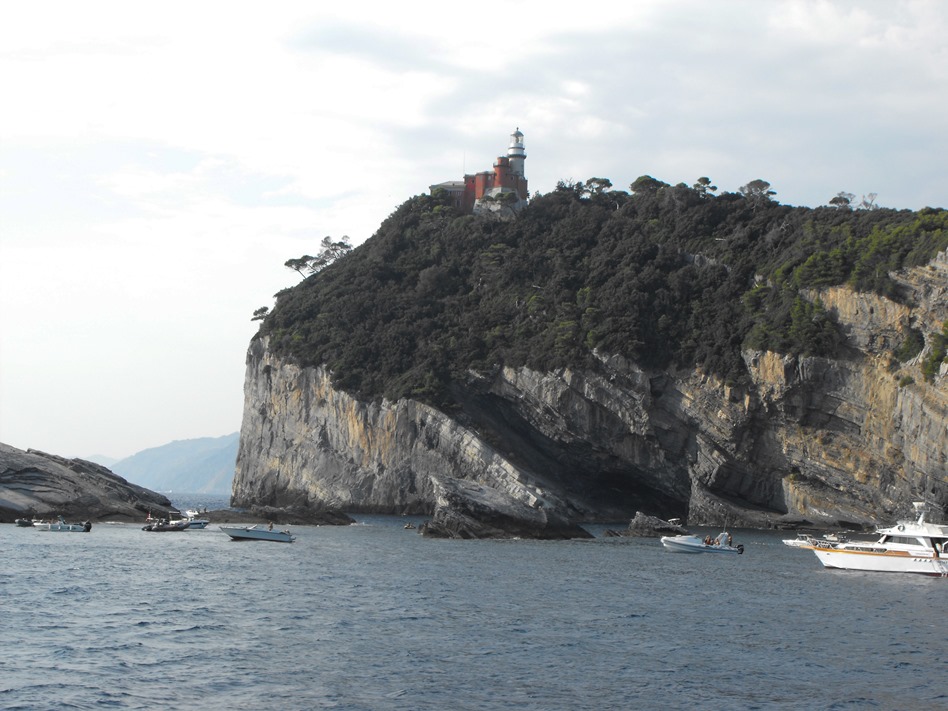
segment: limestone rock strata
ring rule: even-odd
[[[105,467],[82,459],[67,459],[34,450],[25,451],[0,443],[0,522],[11,522],[18,518],[47,518],[61,515],[68,520],[115,521],[136,522],[144,520],[148,513],[168,515],[174,508],[166,497],[130,483],[113,473]]]
[[[251,343],[245,389],[245,405],[232,498],[233,506],[268,505],[272,506],[305,505],[360,512],[421,514],[433,511],[435,476],[461,472],[466,479],[482,483],[532,507],[546,504],[550,508],[567,510],[569,505],[530,482],[530,472],[513,463],[471,430],[441,412],[416,401],[364,403],[332,387],[328,373],[323,368],[305,369],[276,360],[267,350],[265,339]]]
[[[844,359],[794,358],[768,352],[743,353],[752,384],[736,389],[698,371],[648,372],[616,355],[600,354],[597,372],[566,369],[542,374],[526,368],[501,368],[489,373],[472,373],[454,389],[459,410],[449,415],[413,400],[363,402],[333,388],[324,368],[301,368],[272,356],[264,339],[254,339],[248,352],[244,413],[233,493],[233,505],[311,506],[363,512],[428,514],[442,509],[440,524],[462,530],[460,520],[479,508],[466,503],[450,525],[448,500],[458,502],[464,492],[498,493],[507,508],[523,506],[522,512],[570,522],[628,520],[636,510],[665,518],[687,516],[689,523],[759,526],[862,524],[889,520],[913,499],[924,498],[944,509],[948,503],[948,387],[944,372],[927,382],[919,366],[931,349],[930,337],[948,317],[948,264],[942,254],[934,264],[895,275],[911,307],[838,288],[811,293],[835,316],[847,340]],[[900,363],[893,355],[910,327],[926,336],[926,347],[912,362]]]

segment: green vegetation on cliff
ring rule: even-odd
[[[610,191],[604,179],[559,186],[553,193],[534,197],[514,222],[458,214],[440,195],[413,197],[399,207],[368,242],[279,296],[275,307],[260,326],[273,351],[305,366],[327,364],[338,387],[368,398],[409,396],[442,406],[450,402],[448,384],[462,380],[467,370],[488,371],[501,365],[526,365],[542,371],[567,366],[597,367],[592,349],[624,356],[650,368],[699,367],[737,384],[747,376],[740,349],[748,347],[792,354],[835,355],[841,339],[829,312],[802,294],[807,288],[841,284],[901,299],[889,271],[925,263],[948,246],[948,211],[790,207],[774,202],[768,189],[712,196],[706,184],[670,186],[644,175],[633,184],[633,193]]]

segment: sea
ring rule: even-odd
[[[0,525],[0,709],[344,709],[348,710],[819,709],[948,709],[948,579],[824,570],[811,552],[783,546],[779,532],[732,531],[746,552],[739,556],[686,555],[665,551],[658,540],[604,537],[605,526],[590,527],[595,539],[566,541],[463,541],[426,539],[404,525],[419,518],[356,515],[353,526],[294,526],[295,543],[233,542],[213,524],[204,530],[155,534],[135,524],[95,524],[90,533],[58,533]],[[181,508],[226,506],[226,500],[171,498]]]

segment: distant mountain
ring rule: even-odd
[[[193,493],[230,494],[237,453],[239,434],[235,433],[221,437],[180,440],[161,446],[148,449],[116,462],[110,466],[112,471],[141,486],[160,492],[176,491]]]

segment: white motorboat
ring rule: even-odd
[[[805,548],[811,546],[813,541],[816,539],[810,534],[799,534],[795,539],[783,539],[782,542],[786,546],[798,548]]]
[[[257,525],[251,526],[219,526],[220,530],[228,535],[234,540],[259,540],[290,543],[295,540],[295,536],[291,535],[289,530],[277,531],[271,528],[262,528]]]
[[[200,510],[196,509],[189,509],[185,511],[185,516],[190,524],[187,530],[204,529],[210,524],[210,520],[206,518],[202,518],[202,514]],[[206,514],[206,506],[204,511]]]
[[[75,532],[89,532],[91,529],[91,522],[87,521],[82,523],[67,523],[62,516],[59,516],[57,521],[34,521],[33,526],[39,530],[44,531]]]
[[[731,535],[725,530],[715,538],[708,537],[702,539],[695,535],[661,536],[661,542],[666,549],[674,552],[691,553],[743,554],[744,546],[740,544],[733,546],[731,542]]]
[[[813,551],[824,567],[861,571],[914,573],[944,577],[948,577],[948,525],[931,523],[925,520],[928,506],[923,502],[914,502],[917,520],[903,520],[892,526],[878,529],[877,533],[880,537],[876,542],[866,541],[834,541],[826,538],[816,539],[806,548]]]

